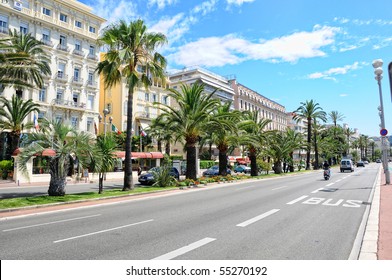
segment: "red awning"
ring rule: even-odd
[[[160,152],[132,152],[131,155],[132,158],[152,158],[154,159],[163,158],[163,154]],[[116,151],[115,154],[117,158],[125,158],[125,151]]]
[[[56,156],[56,151],[52,149],[44,149],[41,154],[37,153],[37,154],[34,155],[36,156]],[[22,152],[23,148],[17,148],[17,150],[16,148],[12,154],[12,156],[16,156],[20,154]]]

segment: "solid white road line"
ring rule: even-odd
[[[58,243],[66,241],[75,239],[84,237],[93,235],[107,232],[124,228],[128,227],[145,223],[151,222],[154,220],[152,219],[148,220],[135,223],[122,226],[114,228],[103,230],[86,234],[72,237],[55,241],[52,242],[54,243]]]
[[[303,196],[302,196],[294,200],[287,203],[285,204],[291,205],[296,203],[308,197],[309,196],[305,195]]]
[[[65,222],[73,221],[77,220],[90,218],[94,217],[101,216],[101,214],[97,214],[95,215],[87,216],[75,218],[69,219],[61,220],[50,222],[38,224],[26,226],[14,228],[8,229],[3,230],[3,232],[13,231],[16,230],[29,228],[41,226],[53,224]]]
[[[183,247],[168,253],[157,257],[151,260],[169,260],[198,248],[207,244],[211,242],[217,240],[214,238],[205,238],[195,242]]]
[[[280,187],[272,189],[272,190],[276,190],[288,187],[289,186],[283,186],[281,187]]]
[[[269,216],[281,210],[279,209],[274,209],[248,220],[242,223],[236,225],[236,226],[241,227],[245,227],[260,220]]]
[[[320,188],[316,190],[310,193],[316,193],[324,189],[325,188]]]

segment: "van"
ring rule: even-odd
[[[345,172],[343,171],[349,170],[351,172],[355,171],[354,170],[354,166],[352,160],[348,159],[342,159],[340,165],[340,172]]]

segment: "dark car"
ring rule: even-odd
[[[216,166],[213,166],[208,169],[201,174],[206,177],[211,176],[215,176],[219,175],[219,166],[215,165]],[[231,174],[231,171],[228,167],[227,170],[227,174]]]
[[[362,161],[358,161],[356,165],[358,167],[365,167],[365,163]]]
[[[138,179],[139,183],[143,185],[151,185],[155,183],[153,172],[158,172],[160,167],[153,167],[146,173],[140,175]],[[177,169],[173,167],[171,167],[169,172],[171,176],[178,180],[180,175]]]

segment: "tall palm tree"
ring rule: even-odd
[[[312,100],[300,103],[301,105],[294,113],[293,119],[298,121],[298,120],[302,119],[307,121],[307,152],[306,169],[309,170],[310,168],[310,159],[311,147],[312,125],[312,121],[315,119],[319,119],[325,122],[326,120],[326,114],[319,105],[319,103],[316,103],[312,98]]]
[[[267,126],[272,120],[268,119],[259,118],[259,112],[255,111],[243,111],[242,121],[238,125],[239,129],[244,131],[240,137],[240,143],[245,146],[249,154],[249,158],[251,162],[251,176],[258,176],[257,159],[257,154],[260,150],[265,145],[266,137],[271,133],[266,131]]]
[[[87,167],[90,162],[92,157],[91,148],[93,141],[93,136],[89,133],[76,131],[73,127],[65,125],[61,122],[43,119],[41,123],[41,127],[39,132],[35,132],[30,134],[26,141],[26,146],[19,155],[18,160],[18,167],[24,174],[28,176],[27,169],[27,163],[31,158],[42,154],[49,149],[55,154],[50,156],[49,164],[50,168],[50,180],[48,192],[49,196],[61,196],[65,195],[66,179],[71,163],[71,157],[77,157],[80,165],[83,168]]]
[[[10,101],[4,97],[0,97],[0,130],[8,130],[10,137],[10,154],[6,156],[9,158],[14,151],[19,145],[20,137],[22,132],[31,128],[35,125],[30,121],[25,122],[25,120],[31,113],[35,112],[39,113],[39,105],[35,103],[30,99],[26,101],[23,100],[16,95],[13,95]]]
[[[0,50],[1,54],[0,59],[0,83],[6,86],[14,86],[16,93],[21,98],[24,88],[42,88],[44,83],[43,80],[43,76],[47,75],[51,75],[50,62],[50,57],[42,48],[43,43],[34,38],[30,33],[26,34],[15,31],[10,31],[9,37],[1,40],[0,45]]]
[[[170,89],[169,97],[177,102],[177,105],[173,106],[162,104],[161,110],[164,112],[161,116],[166,119],[168,125],[167,129],[171,131],[174,136],[176,141],[179,140],[185,143],[187,167],[186,174],[186,178],[193,179],[197,179],[196,168],[196,145],[200,138],[204,133],[205,124],[209,119],[210,114],[215,111],[220,102],[219,100],[212,98],[214,91],[208,94],[204,92],[204,86],[199,83],[195,83],[191,86],[186,84],[181,86],[181,91],[177,91],[176,89]]]
[[[337,111],[330,111],[332,112],[328,113],[329,118],[333,123],[335,127],[337,126],[337,122],[340,121],[342,121],[344,119],[344,115],[341,113]]]
[[[219,105],[215,111],[211,114],[210,119],[206,124],[206,128],[204,128],[210,132],[211,143],[214,143],[219,151],[219,174],[223,176],[227,175],[227,168],[228,162],[227,157],[227,153],[230,147],[237,146],[238,144],[237,127],[236,125],[240,119],[241,113],[238,111],[231,111],[231,102],[226,102],[225,104]]]
[[[350,144],[351,136],[355,135],[355,131],[352,129],[348,127],[344,129],[344,135],[346,136],[347,144],[347,150],[346,154],[348,155],[349,154]]]
[[[107,52],[104,56],[104,60],[100,62],[97,67],[97,72],[103,76],[105,88],[110,88],[124,80],[128,89],[127,102],[127,118],[124,181],[123,190],[129,190],[134,188],[132,180],[132,171],[131,152],[132,140],[131,135],[133,123],[133,95],[136,87],[143,84],[146,88],[151,84],[153,79],[160,79],[163,83],[165,80],[165,75],[166,59],[159,53],[155,50],[167,42],[165,35],[161,33],[148,32],[147,28],[142,20],[138,20],[128,23],[122,20],[119,23],[111,25],[104,29],[102,36],[97,40],[100,44],[106,46]]]

